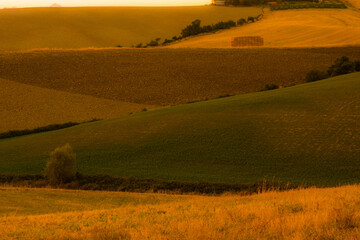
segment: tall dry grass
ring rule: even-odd
[[[3,239],[14,239],[18,238],[27,239],[354,239],[360,239],[360,186],[346,186],[341,188],[296,190],[282,193],[270,192],[248,197],[234,196],[210,197],[194,196],[181,201],[154,205],[123,206],[114,210],[106,210],[83,212],[73,212],[69,213],[22,217],[0,217],[0,233]]]

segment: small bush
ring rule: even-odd
[[[263,91],[274,90],[279,88],[279,86],[275,84],[266,84],[263,90]]]
[[[247,22],[255,22],[255,18],[250,16],[249,15]]]
[[[355,62],[354,60],[354,69],[356,72],[360,72],[360,60],[356,60]]]
[[[239,25],[243,25],[247,23],[247,20],[243,18],[242,18],[238,20],[237,23]]]
[[[328,69],[328,75],[331,76],[336,76],[346,74],[353,72],[354,72],[354,63],[350,61],[350,60],[348,57],[344,56],[343,57],[336,59],[335,63]]]
[[[57,185],[67,183],[75,179],[76,175],[75,165],[76,157],[70,145],[68,144],[58,148],[51,152],[49,161],[47,163],[44,174],[50,185]]]
[[[325,79],[329,77],[329,75],[327,73],[319,71],[320,70],[313,70],[309,72],[306,76],[306,82],[312,82]]]
[[[345,56],[342,57],[337,59],[336,59],[335,63],[328,69],[328,75],[334,77],[332,76],[336,76],[351,73],[355,71],[356,65],[355,67],[356,63],[355,62],[351,62],[349,58]]]

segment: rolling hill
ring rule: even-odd
[[[360,22],[360,12],[351,9],[341,10],[333,10],[326,9],[322,10],[294,10],[267,12],[261,21],[212,34],[208,34],[201,36],[191,38],[169,46],[171,48],[230,48],[231,37],[246,36],[259,36],[264,37],[265,47],[322,47],[349,46],[360,45],[360,27],[358,23]]]
[[[206,196],[188,196],[153,194],[139,194],[80,191],[70,191],[43,189],[26,189],[0,188],[0,233],[3,240],[12,239],[85,239],[187,239],[191,240],[204,239],[282,239],[286,240],[299,239],[309,240],[324,239],[333,239],[350,240],[359,239],[360,219],[359,197],[360,187],[356,185],[325,189],[314,188],[284,192],[269,192],[251,196],[239,196],[235,195],[214,197]]]
[[[258,91],[264,88],[265,84],[276,84],[280,86],[288,86],[304,82],[305,76],[310,70],[317,69],[325,71],[338,57],[347,56],[352,60],[360,59],[360,47],[344,47],[342,48],[271,49],[155,49],[125,49],[111,50],[37,51],[10,53],[0,53],[0,78],[35,86],[118,101],[141,104],[166,106],[219,97],[225,95],[235,95]]]
[[[77,48],[100,47],[115,47],[119,45],[126,46],[135,45],[139,43],[146,43],[156,38],[171,38],[179,35],[182,29],[196,19],[202,19],[204,23],[211,24],[220,21],[236,20],[243,17],[252,16],[258,16],[261,12],[261,8],[252,7],[242,8],[223,8],[207,6],[200,7],[90,7],[68,8],[37,8],[15,9],[6,9],[0,10],[0,32],[4,33],[0,39],[0,51],[7,51],[37,49],[42,48]]]
[[[131,176],[143,178],[155,178],[194,181],[237,182],[253,182],[274,177],[283,181],[289,181],[294,183],[324,185],[328,186],[347,183],[358,183],[360,174],[360,141],[359,137],[360,129],[358,123],[360,119],[360,72],[312,83],[271,91],[254,93],[139,113],[114,119],[85,124],[62,130],[10,139],[0,140],[0,173],[40,173],[44,167],[50,150],[69,142],[75,149],[78,159],[78,170],[83,173],[103,173],[121,176]]]
[[[144,108],[152,109],[155,106],[144,105],[115,101],[77,94],[73,94],[65,92],[37,87],[2,79],[0,79],[0,123],[0,133],[14,130],[31,129],[44,126],[51,124],[59,124],[67,122],[81,122],[91,120],[95,118],[102,119],[112,118],[127,114],[140,111]]]

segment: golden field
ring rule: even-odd
[[[79,122],[88,121],[96,118],[100,119],[113,118],[123,115],[127,115],[131,112],[140,112],[143,108],[152,109],[154,106],[136,104],[97,98],[85,95],[75,94],[23,84],[7,80],[0,79],[0,107],[1,105],[0,116],[1,121],[0,128],[0,133],[12,130],[30,129],[43,126],[68,122]]]
[[[355,240],[360,238],[360,185],[323,189],[310,188],[285,192],[268,192],[250,196],[181,196],[174,195],[90,192],[36,189],[24,189],[2,188],[0,192],[1,203],[9,196],[11,200],[18,196],[23,196],[8,208],[1,207],[0,232],[2,239],[190,239],[308,239],[350,239]],[[86,206],[97,199],[97,195],[103,195],[102,200],[105,206],[112,209],[103,209],[99,203],[100,210],[93,210]],[[38,216],[35,210],[48,209],[48,214],[42,212]],[[73,209],[65,208],[61,211],[61,205],[70,205]],[[124,204],[115,204],[116,200]],[[25,212],[24,209],[34,211]],[[80,199],[84,204],[79,203]]]
[[[103,47],[115,47],[119,45],[128,47],[140,43],[147,43],[154,39],[159,37],[163,39],[179,35],[182,29],[196,19],[201,19],[206,24],[211,24],[221,21],[236,20],[243,17],[256,16],[261,13],[261,8],[254,7],[236,8],[223,8],[208,6],[200,6],[198,7],[89,7],[67,8],[37,8],[15,9],[0,9],[0,32],[4,33],[0,39],[0,50],[6,50],[10,51],[35,49],[42,48],[72,48]]]
[[[351,5],[358,9],[360,9],[360,0],[346,0],[348,1],[344,1],[350,3]]]
[[[188,39],[176,44],[170,45],[171,48],[229,48],[231,38],[241,36],[259,36],[264,37],[265,47],[326,47],[360,45],[360,12],[352,9],[338,10],[323,9],[321,10],[308,10],[294,10],[267,12],[261,21],[212,34],[208,34],[201,36]]]
[[[265,84],[277,84],[284,87],[304,82],[306,74],[311,70],[316,69],[325,71],[338,57],[347,56],[352,60],[360,59],[360,47],[345,47],[341,48],[276,49],[265,48],[255,49],[135,49],[101,50],[47,51],[36,51],[9,53],[0,53],[0,78],[40,87],[58,90],[118,101],[141,104],[166,106],[213,98],[229,94],[234,95],[258,91],[264,88]]]

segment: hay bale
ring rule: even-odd
[[[244,36],[242,37],[233,37],[231,41],[231,47],[239,47],[256,46],[263,46],[264,44],[264,40],[262,37],[258,36]]]

